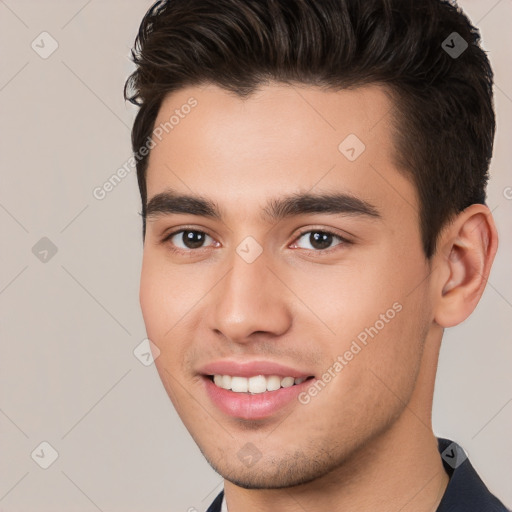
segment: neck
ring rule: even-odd
[[[421,366],[413,396],[399,418],[388,430],[364,445],[348,460],[331,473],[312,482],[291,488],[277,489],[247,490],[225,481],[225,498],[230,512],[268,512],[278,510],[285,512],[300,510],[329,510],[333,512],[379,510],[383,512],[435,512],[447,486],[449,478],[444,469],[437,445],[437,440],[431,428],[431,414],[434,379],[438,353],[435,341],[428,337]]]

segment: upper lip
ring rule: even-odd
[[[305,378],[313,375],[298,369],[270,361],[257,360],[251,361],[247,361],[219,360],[203,366],[198,371],[205,375],[225,375],[246,377],[250,377],[258,375],[271,376],[273,375],[283,377]]]

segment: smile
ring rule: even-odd
[[[210,376],[216,386],[220,388],[238,393],[258,394],[266,392],[273,392],[283,388],[287,388],[298,385],[308,379],[306,377],[296,378],[290,376],[282,377],[275,375],[270,376],[258,375],[250,377],[223,375],[216,375]]]
[[[301,407],[298,398],[300,393],[305,391],[315,379],[314,377],[300,377],[296,378],[289,376],[284,377],[273,375],[269,376],[257,375],[248,377],[214,374],[216,375],[203,375],[204,390],[214,406],[222,413],[232,418],[247,420],[262,420],[274,417],[291,407]]]

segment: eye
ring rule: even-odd
[[[350,241],[339,235],[329,231],[316,229],[318,230],[311,230],[302,232],[296,240],[300,240],[304,238],[306,242],[311,247],[301,247],[303,248],[317,252],[326,251],[332,248],[331,245],[334,239],[340,240],[340,243],[333,246],[349,244]]]
[[[210,243],[215,240],[206,233],[202,231],[193,229],[181,229],[168,234],[162,241],[162,243],[169,243],[173,252],[190,253],[196,250],[206,248],[205,244],[210,238]],[[339,245],[346,245],[352,242],[337,234],[327,230],[316,229],[310,230],[301,233],[295,240],[300,242],[302,238],[309,247],[302,247],[295,242],[292,247],[298,247],[313,252],[328,252]],[[339,240],[339,243],[332,246],[332,244],[335,239]]]
[[[188,252],[191,250],[199,249],[203,248],[203,245],[207,239],[213,240],[214,239],[204,232],[190,229],[181,229],[181,230],[173,232],[168,235],[164,238],[163,242],[169,242],[177,252]]]

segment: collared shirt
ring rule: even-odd
[[[442,499],[436,512],[511,512],[487,488],[474,469],[462,448],[456,443],[446,439],[438,438],[438,448],[446,471],[450,479]],[[223,490],[207,510],[207,512],[228,512]]]

